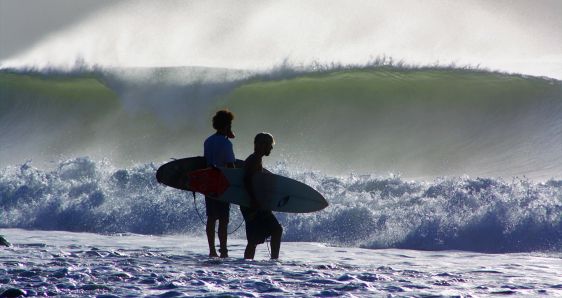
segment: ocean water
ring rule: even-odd
[[[481,296],[504,294],[519,296],[561,296],[562,204],[562,83],[558,80],[469,69],[408,67],[374,65],[362,67],[331,67],[315,69],[282,68],[259,73],[236,70],[199,68],[105,69],[64,71],[2,70],[0,74],[0,231],[13,246],[1,249],[0,289],[23,289],[31,296],[51,295],[86,296],[315,296]],[[267,261],[267,246],[261,245],[256,262],[242,260],[244,244],[243,220],[236,207],[231,210],[230,260],[208,260],[201,216],[205,209],[200,196],[159,185],[154,177],[157,167],[173,158],[202,155],[202,140],[211,133],[210,118],[218,108],[229,108],[237,115],[233,123],[235,155],[242,159],[251,152],[253,135],[264,130],[274,134],[277,145],[264,164],[270,171],[304,182],[322,193],[331,205],[323,211],[309,214],[276,214],[284,229],[281,262]]]
[[[253,138],[257,132],[268,131],[275,136],[277,144],[270,163],[285,162],[292,167],[341,176],[350,173],[384,175],[391,173],[414,179],[431,179],[442,176],[501,177],[526,177],[539,180],[560,179],[562,171],[562,83],[557,80],[466,69],[393,67],[382,64],[362,67],[330,67],[314,69],[296,69],[288,66],[262,73],[252,73],[234,70],[199,68],[105,69],[64,72],[53,70],[34,71],[14,70],[0,73],[1,100],[0,105],[0,142],[0,164],[17,165],[29,160],[42,167],[85,155],[96,160],[110,159],[113,164],[123,167],[201,154],[201,140],[211,134],[210,119],[217,109],[228,108],[237,115],[233,125],[238,137],[234,142],[236,155],[244,159],[252,150]]]
[[[242,260],[245,242],[237,238],[230,241],[230,259],[207,259],[206,238],[182,235],[156,236],[132,234],[115,234],[109,235],[52,231],[31,231],[15,229],[0,229],[15,245],[1,250],[0,289],[25,292],[27,296],[110,297],[328,297],[338,296],[359,297],[454,297],[499,296],[524,297],[536,296],[553,297],[562,296],[561,254],[528,253],[492,254],[458,251],[427,251],[400,249],[382,249],[376,250],[347,247],[334,247],[315,242],[283,242],[279,261],[267,260],[268,252],[263,245],[258,247],[255,261]]]

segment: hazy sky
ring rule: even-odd
[[[125,66],[168,66],[191,65],[240,68],[269,67],[288,58],[294,63],[321,62],[363,63],[381,54],[416,64],[449,63],[476,65],[502,70],[562,78],[562,0],[427,0],[423,1],[411,0],[387,1],[379,0],[319,1],[267,0],[255,1],[185,0],[181,1],[39,0],[0,0],[0,64],[16,67],[23,65],[43,66],[48,65],[69,65],[81,59],[90,64]]]
[[[112,0],[0,0],[0,60],[4,59],[30,47],[50,33],[55,32],[80,21],[86,16],[102,8],[117,2]]]

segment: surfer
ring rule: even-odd
[[[239,206],[245,220],[247,244],[244,254],[244,259],[253,259],[255,254],[256,246],[259,244],[264,243],[267,237],[271,237],[271,259],[278,259],[283,229],[276,218],[270,210],[264,210],[259,208],[261,207],[252,187],[252,177],[255,173],[263,171],[262,160],[262,156],[269,156],[275,142],[272,135],[268,133],[258,133],[254,140],[254,152],[245,161],[245,169],[244,182],[246,189],[250,195],[252,207],[247,207]]]
[[[213,127],[217,132],[209,137],[204,141],[204,156],[207,162],[207,166],[214,167],[224,167],[235,168],[235,159],[232,142],[229,140],[235,137],[231,129],[231,125],[235,115],[227,110],[219,110],[212,119]],[[221,258],[228,258],[227,241],[227,230],[229,221],[230,203],[224,202],[205,197],[206,207],[206,213],[207,217],[206,230],[209,248],[209,257],[218,257],[215,247],[215,226],[217,219],[219,223],[218,234],[220,245],[219,253]]]

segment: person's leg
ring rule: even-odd
[[[277,224],[277,226],[272,230],[271,237],[271,259],[278,259],[279,257],[280,247],[282,234],[283,230],[281,226],[282,225]]]
[[[244,258],[247,259],[254,259],[255,252],[257,244],[256,244],[249,242],[248,243],[245,250],[244,254]]]
[[[218,239],[219,237],[220,246],[220,250],[219,250],[221,259],[222,258],[227,258],[228,256],[227,241],[228,231],[227,233],[228,228],[228,224],[229,222],[228,218],[219,218]]]
[[[212,217],[208,217],[207,219],[206,230],[209,248],[209,257],[218,257],[215,247],[215,226],[216,218]]]

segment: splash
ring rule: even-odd
[[[281,162],[270,167],[273,172],[288,176],[312,186],[324,195],[330,203],[329,207],[320,212],[309,214],[276,214],[284,227],[284,240],[329,243],[333,245],[373,248],[402,248],[435,250],[454,249],[486,252],[559,251],[562,243],[562,181],[552,180],[542,183],[536,183],[523,179],[512,180],[460,177],[442,178],[429,182],[405,180],[396,176],[383,177],[369,175],[361,176],[353,175],[342,177],[324,175],[317,172],[294,171]],[[97,161],[87,158],[77,158],[60,162],[53,170],[40,170],[27,163],[0,171],[0,227],[113,233],[167,234],[180,233],[204,234],[204,227],[198,215],[204,208],[201,196],[193,203],[190,193],[159,185],[155,179],[156,164],[144,164],[129,168],[115,168],[106,161]],[[242,222],[242,217],[236,208],[231,209],[231,231]],[[239,230],[231,237],[244,237],[243,232]]]

